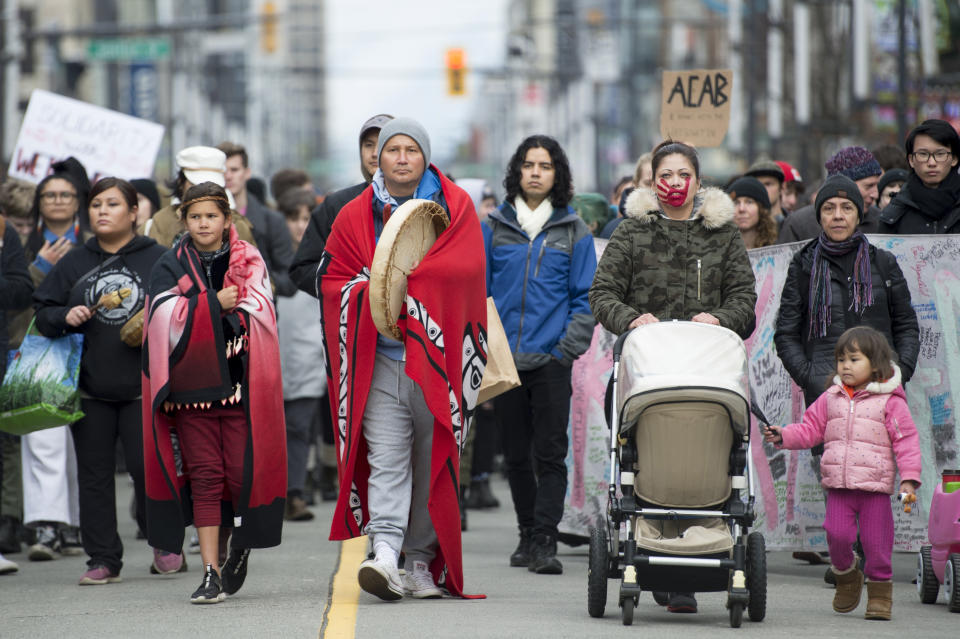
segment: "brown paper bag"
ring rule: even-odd
[[[497,310],[493,298],[487,297],[487,342],[488,350],[486,366],[479,391],[477,403],[482,403],[509,390],[520,386],[520,381],[511,350]]]

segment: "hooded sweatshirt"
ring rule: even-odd
[[[151,270],[165,249],[149,238],[136,236],[115,254],[104,252],[96,238],[92,238],[63,257],[34,293],[37,329],[45,336],[58,337],[70,332],[82,332],[84,336],[79,382],[79,389],[93,398],[120,401],[137,399],[141,393],[141,348],[127,346],[119,336],[123,325],[144,306]],[[128,288],[130,292],[115,309],[99,308],[87,322],[75,328],[66,323],[67,312],[76,305],[95,306],[103,294]]]

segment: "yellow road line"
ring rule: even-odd
[[[319,639],[354,639],[359,596],[361,591],[357,578],[359,566],[366,556],[368,539],[366,535],[341,542],[341,548],[337,566],[331,581],[323,617],[323,623],[319,631]]]

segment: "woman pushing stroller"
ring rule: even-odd
[[[616,229],[599,262],[589,298],[593,315],[609,331],[618,335],[643,324],[676,319],[718,325],[732,330],[745,340],[755,328],[755,279],[739,230],[733,223],[734,207],[730,197],[717,188],[701,188],[698,157],[694,147],[668,139],[654,149],[652,163],[656,191],[639,187],[628,198],[625,205],[626,219]],[[668,597],[658,596],[658,601],[669,601],[668,608],[671,612],[696,612],[697,604],[692,593],[670,593]]]

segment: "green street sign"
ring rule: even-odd
[[[170,55],[171,47],[169,39],[158,37],[154,38],[125,38],[91,39],[87,47],[88,59],[104,61],[142,61],[167,59]]]

